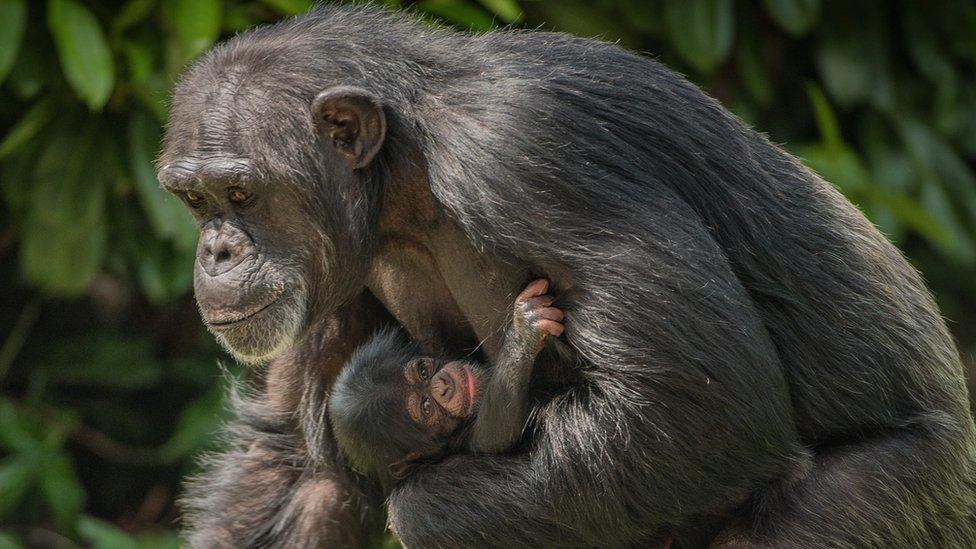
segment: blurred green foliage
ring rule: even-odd
[[[309,9],[309,0],[45,0],[0,0],[0,321],[0,548],[21,546],[176,547],[174,496],[179,478],[192,470],[191,456],[208,446],[223,415],[218,350],[201,326],[189,294],[196,229],[179,204],[160,189],[153,170],[169,88],[185,65],[223,36]],[[927,2],[822,2],[818,0],[426,0],[385,3],[425,13],[446,24],[479,32],[506,25],[548,28],[607,39],[651,54],[685,73],[749,122],[784,143],[851,198],[922,269],[971,357],[976,297],[976,3],[966,0]]]

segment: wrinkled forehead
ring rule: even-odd
[[[315,141],[307,94],[288,89],[284,82],[270,74],[257,74],[251,69],[241,66],[230,66],[215,72],[197,71],[188,75],[174,92],[169,123],[158,165],[160,169],[182,162],[206,164],[212,159],[226,163],[231,160],[241,166],[248,164],[254,175],[266,178],[287,177],[298,166],[310,160],[309,154]]]

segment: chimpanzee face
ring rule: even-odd
[[[452,433],[473,414],[478,400],[480,380],[476,366],[462,361],[446,361],[427,358],[418,358],[407,363],[403,370],[403,377],[407,387],[404,406],[412,421],[435,437],[446,437]]]
[[[385,117],[377,99],[364,90],[340,86],[309,94],[279,89],[281,82],[245,67],[231,65],[217,74],[190,72],[176,90],[158,176],[164,187],[184,202],[201,228],[194,270],[194,289],[203,320],[224,346],[240,360],[251,363],[268,361],[290,347],[306,326],[347,302],[363,287],[371,255],[373,230],[379,207],[379,191],[371,177],[370,163],[379,150],[385,134]]]

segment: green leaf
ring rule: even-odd
[[[130,27],[139,23],[144,20],[151,14],[153,9],[156,5],[157,0],[129,0],[121,10],[112,22],[112,31],[116,36]]]
[[[44,427],[25,415],[19,412],[12,402],[5,399],[0,401],[0,445],[7,450],[23,454],[35,450],[39,444],[39,439],[43,432]]]
[[[731,0],[669,0],[665,5],[665,15],[670,39],[679,55],[700,72],[709,73],[729,56],[734,34],[734,14]]]
[[[162,454],[167,461],[175,460],[194,453],[213,440],[213,434],[217,432],[225,416],[224,397],[225,391],[223,387],[217,386],[185,408],[177,424],[176,430],[171,438],[163,447]]]
[[[0,0],[0,84],[4,80],[12,67],[19,51],[26,26],[27,18],[27,6],[25,0]]]
[[[182,545],[179,535],[171,531],[162,533],[139,534],[136,540],[139,549],[179,549]]]
[[[931,128],[916,119],[906,116],[899,120],[899,127],[902,138],[915,164],[916,170],[922,175],[926,185],[941,186],[953,196],[951,201],[960,212],[966,212],[971,225],[976,228],[976,177],[967,165],[941,136]]]
[[[768,63],[763,54],[763,50],[757,45],[755,39],[750,38],[741,40],[739,44],[736,59],[739,72],[746,90],[759,106],[767,106],[773,101],[773,90],[771,86],[771,80],[767,69]]]
[[[827,99],[820,88],[815,83],[809,82],[805,86],[814,111],[815,119],[825,147],[831,150],[839,150],[843,148],[843,141],[838,122],[836,117]]]
[[[49,99],[44,99],[35,103],[17,122],[0,142],[0,160],[17,151],[35,137],[53,117],[55,112],[53,101]]]
[[[136,541],[128,534],[120,529],[109,523],[89,516],[82,516],[78,522],[78,530],[82,537],[89,542],[94,549],[139,549]]]
[[[933,218],[938,220],[940,224],[947,232],[947,238],[937,240],[933,242],[945,255],[954,260],[964,264],[970,265],[976,262],[976,244],[960,222],[949,197],[941,186],[934,184],[924,184],[921,189],[920,203]]]
[[[825,90],[842,106],[849,107],[870,99],[873,105],[883,110],[891,110],[894,105],[894,87],[892,81],[888,48],[889,42],[887,23],[890,15],[876,4],[858,3],[837,3],[832,5],[833,9],[842,11],[834,16],[841,22],[823,26],[814,58]]]
[[[149,340],[122,337],[100,333],[93,335],[67,338],[53,345],[43,353],[41,362],[50,373],[50,382],[57,385],[81,387],[105,387],[123,390],[132,390],[153,387],[162,377],[162,368],[154,354]]]
[[[68,531],[72,530],[85,502],[85,492],[76,475],[72,462],[67,454],[58,454],[46,460],[40,478],[41,487],[46,502],[52,513],[56,523],[61,531]]]
[[[100,25],[94,15],[82,4],[74,0],[48,0],[47,22],[56,44],[62,68],[66,78],[81,100],[93,110],[100,110],[107,101],[113,89],[115,78],[115,68],[109,47]]]
[[[822,178],[838,187],[844,194],[850,197],[859,197],[872,182],[870,174],[859,157],[853,150],[846,146],[833,147],[817,144],[817,145],[797,147],[797,155],[812,169],[819,174]]]
[[[660,34],[664,27],[664,22],[661,15],[661,7],[658,2],[646,0],[623,0],[618,4],[622,15],[629,24],[643,32],[652,36],[656,36]]]
[[[25,546],[12,534],[6,532],[0,531],[0,549],[23,549]]]
[[[619,42],[620,44],[635,47],[640,44],[639,39],[624,26],[620,25],[617,20],[602,9],[595,9],[591,2],[580,0],[563,0],[557,3],[547,2],[538,2],[533,8],[536,12],[534,19],[546,21],[547,25],[556,30],[586,37],[598,37],[603,40]]]
[[[0,494],[4,495],[0,499],[0,517],[6,516],[16,509],[26,495],[34,480],[37,469],[37,461],[34,453],[27,453],[13,456],[0,463]]]
[[[816,53],[816,61],[824,84],[833,97],[845,105],[853,104],[864,99],[869,93],[872,83],[871,73],[864,56],[848,44],[836,39],[825,39],[821,44]]]
[[[89,170],[95,139],[95,125],[88,124],[78,128],[67,115],[37,161],[36,179],[20,250],[21,268],[27,279],[53,295],[72,296],[82,293],[101,266],[107,242],[104,214],[106,187],[102,174]]]
[[[157,180],[153,166],[153,159],[160,140],[161,130],[155,122],[145,115],[135,114],[130,122],[128,136],[129,160],[139,199],[153,230],[161,239],[174,241],[181,250],[194,250],[197,238],[197,229],[194,221],[181,202],[164,190]]]
[[[296,15],[304,13],[310,10],[313,4],[313,0],[260,0],[265,4],[271,7],[280,13],[287,15]]]
[[[816,24],[820,16],[821,0],[763,0],[767,11],[776,23],[793,36],[802,36]]]
[[[476,31],[488,31],[495,27],[492,17],[482,9],[470,5],[449,0],[425,0],[418,4],[418,8],[441,18],[459,27]]]
[[[478,0],[480,4],[493,13],[506,23],[513,23],[519,20],[523,14],[521,9],[516,0]]]
[[[50,82],[56,79],[60,80],[60,72],[51,54],[46,50],[28,47],[22,49],[12,69],[7,78],[7,84],[17,97],[24,101],[34,98]]]
[[[222,12],[222,6],[220,0],[170,0],[170,11],[173,25],[180,42],[184,59],[188,61],[193,59],[208,49],[220,35]]]

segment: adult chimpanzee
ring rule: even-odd
[[[976,547],[976,439],[957,352],[921,279],[894,248],[840,194],[671,70],[613,45],[559,34],[507,32],[473,35],[432,29],[407,17],[366,8],[323,7],[306,16],[241,35],[212,51],[185,74],[175,92],[159,175],[165,187],[185,200],[202,227],[194,287],[204,321],[233,353],[247,362],[273,361],[261,400],[244,407],[235,446],[211,466],[191,498],[190,545],[354,544],[377,522],[375,490],[342,467],[325,421],[327,388],[350,350],[391,316],[432,353],[461,352],[476,345],[494,360],[513,296],[534,275],[543,275],[561,292],[571,358],[543,355],[532,388],[532,419],[525,451],[502,455],[457,454],[408,476],[389,495],[387,512],[394,532],[409,546],[631,546],[675,532],[677,544],[788,547]],[[555,382],[546,372],[573,372]]]
[[[417,466],[447,453],[465,449],[475,452],[497,453],[509,450],[521,437],[529,411],[528,390],[534,363],[548,336],[560,336],[564,330],[562,310],[552,306],[553,297],[545,294],[549,284],[544,278],[529,284],[517,298],[496,364],[489,369],[476,362],[422,356],[420,346],[395,331],[384,330],[358,349],[343,370],[330,395],[329,412],[331,423],[341,450],[355,468],[387,487],[396,479],[401,479]]]

